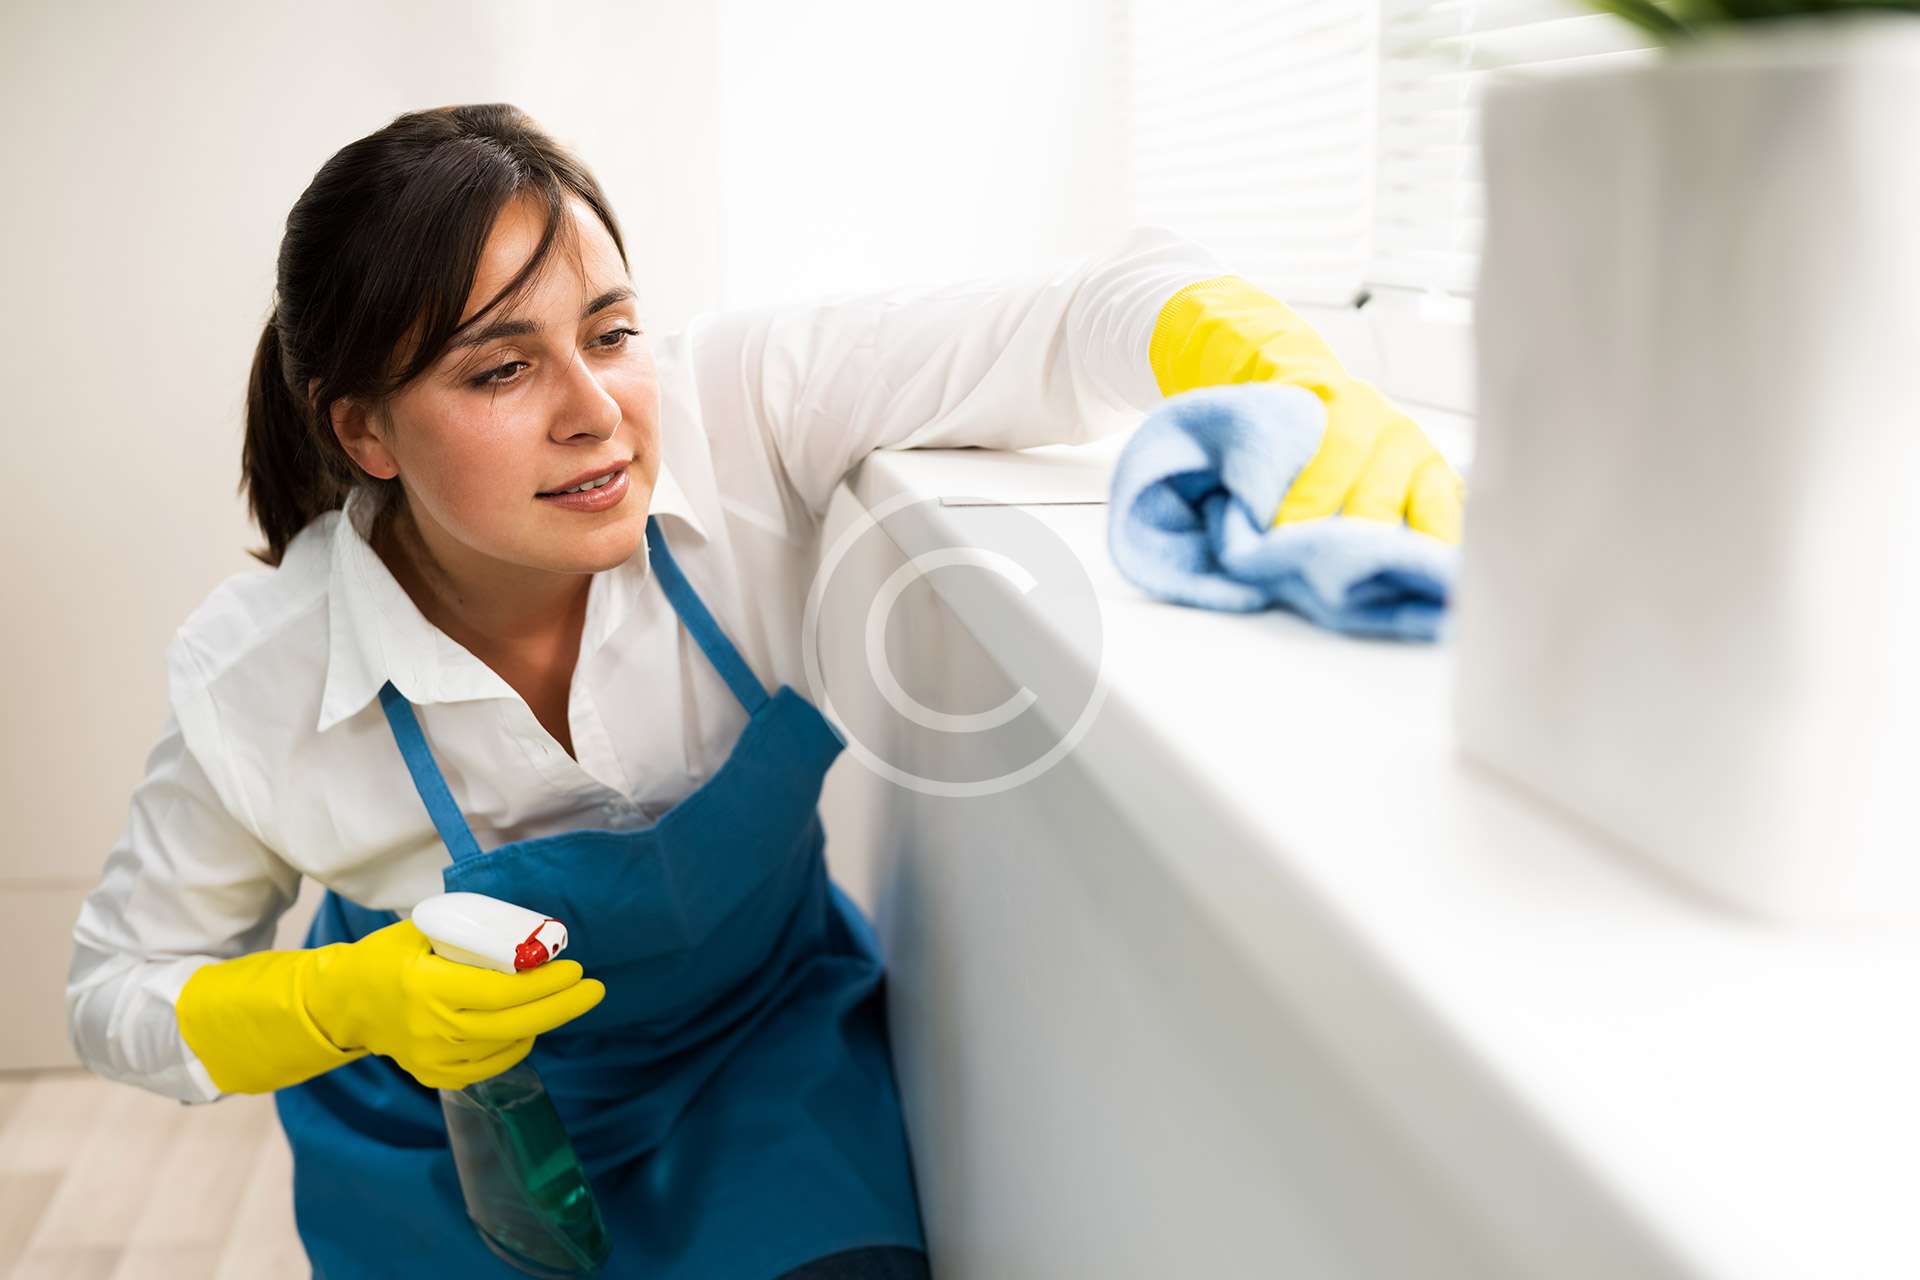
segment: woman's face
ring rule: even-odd
[[[614,242],[586,204],[570,196],[565,213],[577,251],[558,238],[529,293],[476,324],[465,323],[514,276],[532,255],[544,226],[544,206],[530,199],[510,203],[495,220],[463,316],[463,326],[438,360],[389,401],[388,418],[353,441],[341,437],[369,474],[400,477],[414,531],[454,594],[485,593],[503,605],[517,594],[532,601],[553,596],[563,584],[550,576],[589,574],[624,562],[640,547],[658,468],[659,389],[649,342],[639,331],[637,304]],[[573,484],[577,476],[618,468],[626,495],[605,511],[578,512],[536,495]]]

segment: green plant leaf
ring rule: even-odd
[[[1667,42],[1701,35],[1717,26],[1732,23],[1749,23],[1798,17],[1876,11],[1920,14],[1920,0],[1586,0],[1591,7],[1627,20]]]
[[[1690,33],[1689,28],[1673,15],[1652,0],[1588,0],[1593,7],[1622,18],[1650,32],[1663,41],[1683,38]]]

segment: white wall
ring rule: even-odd
[[[9,501],[0,513],[0,595],[9,611],[0,639],[0,799],[10,823],[0,846],[0,929],[15,959],[0,992],[0,1069],[68,1062],[62,1000],[72,921],[117,834],[166,710],[162,650],[180,621],[229,573],[260,568],[242,549],[259,541],[236,491],[247,366],[271,300],[273,261],[286,212],[327,155],[409,109],[465,101],[515,101],[576,149],[610,191],[652,328],[670,331],[698,311],[856,289],[1019,273],[1083,252],[1124,228],[1124,162],[1112,109],[1105,1],[781,5],[751,0],[562,7],[491,0],[342,1],[324,10],[284,3],[96,7],[33,0],[0,8],[0,190],[0,375]],[[284,921],[283,944],[306,922],[304,905]]]
[[[720,9],[722,174],[725,191],[724,301],[729,307],[790,300],[839,291],[1020,274],[1090,251],[1125,229],[1127,193],[1109,0],[972,0],[962,4],[861,0],[797,4],[766,0],[728,0]]]

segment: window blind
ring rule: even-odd
[[[1480,94],[1489,75],[1504,68],[1527,67],[1550,71],[1608,60],[1649,56],[1652,38],[1633,25],[1574,0],[1379,0],[1380,7],[1380,93],[1373,249],[1367,275],[1369,284],[1415,288],[1432,293],[1469,293],[1474,285],[1484,221],[1478,133]]]
[[[1369,249],[1377,79],[1376,26],[1370,0],[1133,0],[1130,25],[1132,174],[1136,221],[1163,223],[1209,246],[1251,281],[1285,299],[1348,304],[1364,276]]]
[[[1573,0],[1114,0],[1129,50],[1131,159],[1136,220],[1164,223],[1208,245],[1277,297],[1312,303],[1350,303],[1363,288],[1395,286],[1442,294],[1468,294],[1476,273],[1483,216],[1477,135],[1479,94],[1487,77],[1499,68],[1577,66],[1599,59],[1649,57],[1651,38],[1630,24]]]

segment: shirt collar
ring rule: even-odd
[[[326,675],[316,732],[323,732],[366,706],[390,678],[403,697],[416,704],[519,695],[496,673],[425,618],[368,541],[374,509],[365,490],[354,489],[334,517],[329,578],[329,643]],[[632,600],[650,571],[647,538],[627,561],[593,576],[578,662],[585,662],[630,616]],[[704,544],[708,531],[663,459],[660,463],[649,510],[682,546],[682,529]]]

